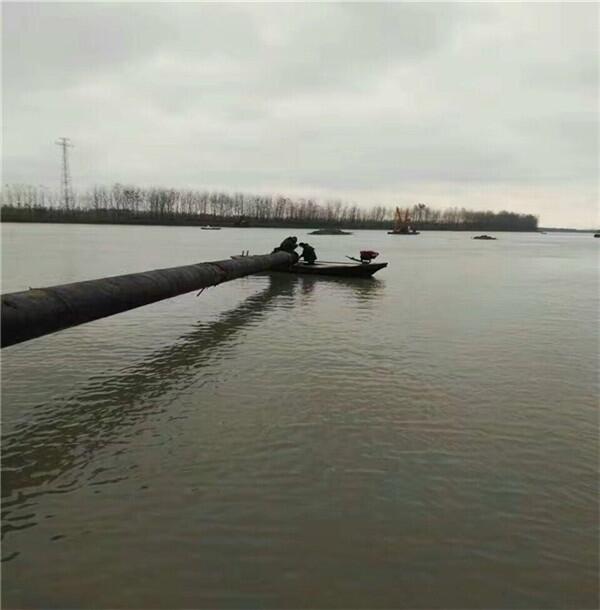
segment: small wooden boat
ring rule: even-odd
[[[318,262],[311,265],[301,262],[295,264],[289,267],[277,270],[289,273],[330,276],[347,277],[370,277],[379,270],[387,267],[388,263],[357,263],[335,262]]]

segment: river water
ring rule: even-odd
[[[346,237],[310,237],[296,229],[300,241],[310,240],[323,260],[338,260],[363,248],[376,249],[390,265],[371,280],[331,280],[268,274],[248,277],[2,350],[2,595],[4,608],[598,608],[598,241],[588,234],[498,234],[498,241],[472,241],[472,234],[431,232],[413,238],[363,230]],[[268,229],[227,229],[211,232],[195,228],[5,224],[2,228],[2,292],[229,257],[244,250],[266,253],[291,231]]]

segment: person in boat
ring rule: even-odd
[[[304,260],[308,265],[313,265],[317,259],[316,253],[314,248],[307,243],[299,243],[298,245],[303,249],[301,254],[299,258]]]
[[[297,237],[295,236],[289,236],[281,242],[280,246],[275,248],[273,251],[273,253],[280,251],[285,251],[291,253],[295,253],[297,246],[298,248]]]

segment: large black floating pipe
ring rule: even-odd
[[[189,292],[255,273],[291,264],[298,259],[294,255],[281,251],[273,254],[241,257],[221,261],[201,263],[42,288],[35,288],[24,291],[1,295],[1,347],[5,347],[71,327]]]

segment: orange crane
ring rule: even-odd
[[[420,234],[410,225],[411,221],[409,213],[409,209],[407,208],[404,213],[404,217],[403,218],[402,210],[398,207],[396,207],[394,228],[387,234],[415,235]]]

